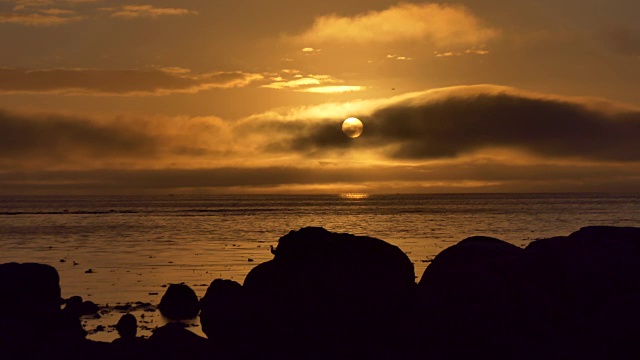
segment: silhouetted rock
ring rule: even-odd
[[[94,315],[99,311],[99,307],[91,301],[83,301],[82,297],[78,296],[73,296],[64,301],[65,305],[64,310],[65,311],[78,317],[86,315]]]
[[[246,345],[247,340],[252,337],[251,329],[253,324],[251,322],[253,310],[250,306],[244,288],[237,282],[230,280],[216,279],[210,284],[205,295],[200,301],[201,310],[200,315],[200,321],[203,331],[211,342],[215,357],[226,359],[249,358],[252,353]]]
[[[595,359],[634,358],[639,356],[640,316],[640,228],[586,227],[570,235],[538,240],[523,249],[494,238],[482,237],[467,238],[437,255],[416,286],[411,261],[396,247],[376,238],[333,233],[321,228],[303,228],[282,237],[272,259],[250,270],[243,286],[231,280],[213,280],[201,302],[201,323],[208,340],[194,334],[177,322],[156,329],[149,340],[136,337],[137,324],[134,315],[124,315],[116,327],[122,337],[110,344],[87,340],[79,316],[97,312],[96,305],[77,296],[67,299],[63,310],[57,270],[45,264],[0,264],[0,359],[114,359],[210,358],[233,359],[275,358],[280,359],[420,359],[456,359],[479,358],[514,359]],[[199,310],[197,296],[187,285],[170,285],[158,308],[165,316],[172,319],[194,318]],[[126,310],[143,309],[151,304],[138,303],[120,306]]]
[[[162,298],[158,307],[162,315],[169,319],[176,320],[182,320],[195,318],[198,314],[199,310],[199,301],[194,291],[189,286],[182,284],[171,284]]]
[[[80,311],[81,309],[81,315],[95,315],[99,311],[99,307],[93,302],[88,300],[83,302]]]
[[[518,263],[523,250],[516,246],[495,238],[477,236],[465,239],[439,253],[425,271],[419,283],[420,303],[417,318],[426,325],[417,331],[423,336],[421,352],[436,358],[472,358],[478,353],[487,358],[519,358],[523,342],[528,340],[522,336],[520,314],[527,311],[528,297],[531,295],[527,288],[520,286],[521,276]]]
[[[552,358],[585,358],[594,359],[635,357],[639,352],[635,344],[640,333],[640,264],[640,228],[586,227],[566,237],[556,237],[533,242],[523,250],[496,239],[477,237],[466,239],[440,253],[426,270],[419,284],[420,294],[419,319],[427,325],[417,331],[422,337],[419,355],[438,359],[483,357],[529,359]]]
[[[137,320],[133,314],[124,314],[119,320],[115,327],[120,337],[112,342],[114,350],[118,357],[126,359],[147,359],[158,358],[156,354],[151,354],[146,339],[136,337],[137,331]]]
[[[252,269],[245,279],[244,286],[254,309],[260,309],[255,313],[258,332],[255,337],[264,342],[259,348],[267,351],[267,357],[318,358],[384,358],[396,354],[401,343],[407,339],[404,325],[408,319],[408,304],[415,289],[415,279],[413,265],[406,255],[397,247],[375,238],[346,234],[332,233],[324,229],[310,227],[291,232],[280,239],[274,259],[259,265]]]
[[[78,296],[73,296],[68,299],[65,300],[65,302],[64,311],[74,316],[79,317],[82,315],[82,307],[83,301],[82,297]]]
[[[98,359],[109,358],[109,348],[102,343],[89,341],[84,338],[86,333],[83,329],[76,311],[65,311],[60,308],[63,303],[57,270],[48,265],[27,263],[23,264],[9,263],[0,265],[0,325],[0,358],[5,359],[76,359],[87,358]]]
[[[135,316],[131,314],[124,314],[119,320],[116,325],[116,329],[121,338],[132,338],[136,337],[137,331],[137,320]]]
[[[31,263],[20,264],[16,263],[0,264],[0,321],[26,322],[33,332],[34,337],[49,334],[54,327],[59,314],[62,301],[59,283],[59,276],[56,269],[47,265]]]
[[[640,228],[598,226],[583,228],[566,237],[557,237],[535,241],[525,249],[526,281],[535,284],[544,296],[543,302],[546,312],[541,323],[541,333],[548,335],[540,341],[549,344],[554,353],[561,353],[570,358],[629,358],[640,354],[636,345],[640,330]]]
[[[183,325],[179,323],[170,323],[153,331],[153,335],[147,341],[150,358],[175,359],[210,359],[210,349],[209,342],[204,338],[197,335],[190,331],[185,329]]]

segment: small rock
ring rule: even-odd
[[[89,269],[85,271],[85,273],[90,274],[95,273],[93,269]]]
[[[182,320],[195,318],[199,312],[199,302],[196,294],[189,286],[182,284],[171,284],[162,298],[158,307],[160,311],[166,318],[174,320]]]
[[[80,311],[81,310],[81,315],[93,315],[98,313],[99,309],[99,308],[94,302],[90,301],[84,301],[81,305]]]
[[[130,314],[126,314],[121,317],[116,326],[116,328],[121,338],[135,338],[137,331],[137,320],[134,315]]]

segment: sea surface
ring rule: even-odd
[[[218,277],[241,282],[252,267],[273,257],[269,249],[270,245],[276,246],[279,238],[290,231],[309,226],[321,226],[331,231],[377,237],[400,247],[414,263],[417,281],[434,256],[444,249],[469,236],[482,235],[495,237],[523,247],[535,239],[568,234],[588,225],[640,226],[640,194],[471,194],[393,195],[338,194],[332,195],[212,195],[114,196],[0,196],[0,262],[38,262],[55,266],[60,274],[63,297],[78,295],[102,305],[141,301],[157,304],[169,283],[186,283],[202,296],[210,282]],[[109,339],[116,336],[112,329],[119,316],[105,313],[102,319],[85,319],[86,327],[94,339]],[[145,322],[148,331],[163,322],[157,314],[147,314]],[[93,330],[100,323],[108,328],[103,332]],[[192,325],[198,334],[197,322]]]

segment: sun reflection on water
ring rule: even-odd
[[[360,200],[365,199],[369,197],[369,194],[363,193],[341,193],[339,196],[344,199],[353,200]]]

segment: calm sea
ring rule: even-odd
[[[292,230],[307,226],[321,226],[333,231],[373,236],[399,246],[414,262],[417,277],[421,275],[430,260],[443,249],[468,236],[479,235],[493,236],[522,246],[537,238],[568,234],[589,225],[640,226],[640,195],[582,194],[466,194],[346,196],[342,195],[302,196],[281,195],[203,196],[0,196],[0,262],[40,262],[55,266],[60,273],[63,296],[80,295],[101,304],[130,301],[149,301],[156,304],[169,283],[186,282],[201,296],[211,281],[219,277],[242,281],[252,266],[272,258],[268,245],[277,245],[277,239]]]

